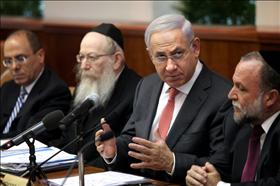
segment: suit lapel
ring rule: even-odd
[[[30,93],[29,93],[27,98],[19,113],[18,112],[18,117],[24,116],[25,114],[25,113],[29,112],[33,105],[34,101],[37,101],[34,99],[37,99],[38,95],[40,95],[44,89],[45,83],[42,83],[47,81],[46,74],[46,69],[45,69],[42,74],[38,80],[35,84]],[[25,123],[24,125],[26,125]]]
[[[11,91],[8,96],[11,98],[9,99],[7,99],[7,104],[4,104],[6,108],[7,109],[3,109],[3,114],[7,119],[6,124],[14,108],[18,97],[20,92],[20,86],[16,85],[13,81],[13,88],[12,86]]]
[[[200,109],[203,104],[207,99],[208,95],[207,90],[211,85],[211,81],[207,70],[204,66],[203,69],[188,95],[187,96],[181,108],[167,137],[166,141],[169,147],[172,149],[181,136],[183,134],[184,134],[187,129],[192,123],[195,118],[199,112]]]
[[[262,148],[260,157],[257,168],[257,177],[260,177],[261,169],[266,163],[269,158],[269,150],[271,147],[271,141],[272,141],[271,137],[272,137],[276,127],[279,126],[280,116],[280,114],[279,114],[271,126],[267,134]]]
[[[145,122],[150,123],[146,125],[143,125],[143,130],[140,131],[144,132],[142,134],[143,138],[148,139],[150,135],[153,122],[156,112],[160,95],[162,89],[163,83],[157,76],[158,80],[156,83],[154,83],[152,91],[149,96],[149,105],[146,109],[147,111],[151,111],[148,114]]]

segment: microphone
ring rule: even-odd
[[[101,142],[105,141],[114,137],[114,133],[111,129],[111,131],[109,131],[101,135],[97,140],[97,141],[101,141]]]
[[[59,124],[60,123],[59,127],[61,130],[65,130],[66,126],[67,125],[72,123],[75,119],[79,117],[85,113],[89,112],[88,111],[91,107],[99,105],[100,99],[99,101],[99,96],[97,94],[93,94],[89,96],[85,99],[85,101],[80,104],[80,105],[75,108],[61,120],[60,120]]]
[[[58,121],[62,119],[64,115],[62,111],[58,110],[52,112],[47,114],[40,122],[34,125],[23,132],[19,134],[7,142],[0,146],[0,150],[6,150],[16,145],[18,145],[24,142],[25,138],[30,138],[37,135],[45,130],[50,131],[57,128],[58,126]]]

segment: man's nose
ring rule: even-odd
[[[166,70],[168,71],[172,71],[177,69],[177,65],[176,62],[175,62],[170,58],[169,57],[166,63]]]
[[[91,68],[90,64],[86,61],[88,60],[83,60],[85,61],[81,62],[81,64],[80,68],[84,70],[87,70]]]

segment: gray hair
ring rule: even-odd
[[[182,29],[182,31],[185,35],[189,42],[194,38],[194,34],[193,32],[191,23],[186,19],[185,18],[184,16],[175,14],[167,14],[169,15],[164,15],[157,18],[150,23],[146,29],[145,34],[145,39],[146,47],[148,48],[150,47],[150,43],[151,35],[156,32],[171,30],[178,28]]]
[[[269,90],[274,89],[278,90],[279,93],[280,91],[280,74],[275,71],[264,59],[259,52],[255,51],[254,51],[242,56],[240,61],[248,61],[254,59],[261,62],[263,65],[261,69],[261,83],[260,85],[261,91]]]
[[[107,42],[107,46],[104,52],[109,53],[107,54],[112,54],[118,51],[119,52],[120,52],[123,59],[123,61],[125,61],[125,57],[123,49],[111,38],[107,36],[105,36]]]

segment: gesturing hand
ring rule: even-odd
[[[173,162],[173,154],[165,142],[160,136],[158,130],[156,130],[154,135],[156,139],[154,143],[148,140],[141,138],[137,137],[133,137],[132,140],[133,142],[129,144],[130,149],[134,150],[136,151],[130,151],[129,150],[128,155],[134,158],[141,160],[141,162],[139,163],[134,163],[130,164],[131,168],[137,169],[146,168],[154,170],[163,170],[169,172],[173,171],[172,170]]]

